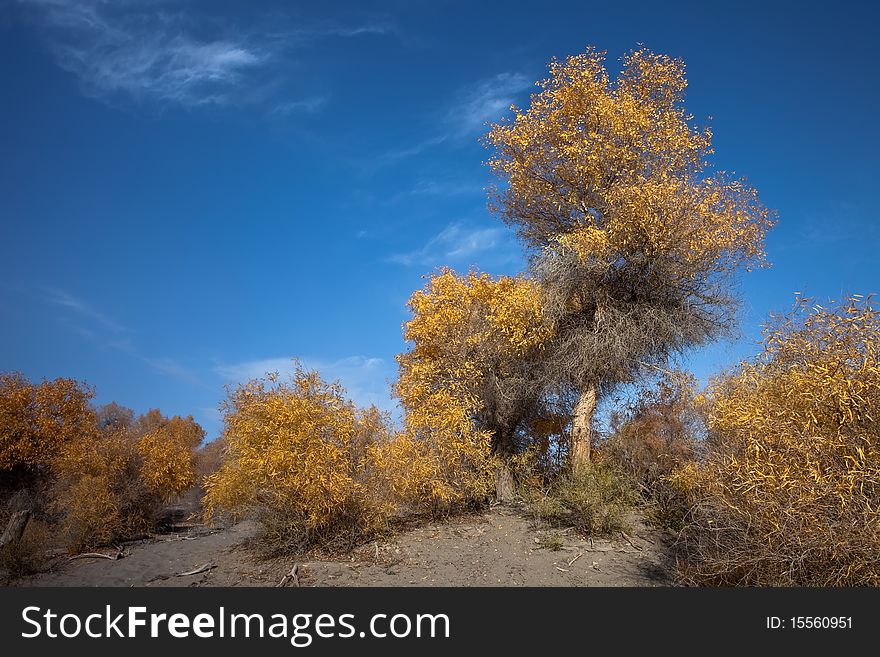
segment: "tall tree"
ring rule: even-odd
[[[632,380],[644,366],[662,362],[675,352],[716,337],[732,325],[737,306],[732,277],[738,269],[764,265],[764,235],[774,222],[773,214],[759,201],[757,192],[744,181],[710,169],[711,131],[694,126],[684,107],[685,73],[684,62],[640,48],[623,57],[621,74],[612,82],[605,67],[605,53],[590,48],[583,54],[550,63],[550,76],[541,82],[527,109],[512,108],[514,119],[491,126],[485,142],[493,150],[488,164],[498,181],[490,189],[490,207],[517,230],[532,254],[531,266],[543,288],[545,309],[555,334],[541,356],[540,370],[555,399],[571,399],[570,460],[575,467],[589,460],[592,421],[598,396],[617,384]]]
[[[435,445],[441,462],[454,461],[472,463],[470,470],[479,470],[492,454],[496,497],[503,502],[512,498],[514,483],[508,460],[517,450],[517,430],[527,418],[532,394],[531,379],[526,368],[531,357],[540,351],[549,334],[543,315],[539,288],[534,282],[523,277],[494,277],[474,271],[462,277],[447,268],[430,277],[424,289],[415,292],[408,303],[414,316],[405,325],[405,337],[411,344],[411,349],[398,357],[400,375],[396,391],[406,412],[406,429],[423,441]],[[461,490],[462,481],[454,484]]]

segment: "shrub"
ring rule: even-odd
[[[204,433],[200,426],[191,418],[166,418],[157,411],[152,411],[129,427],[109,424],[91,437],[72,442],[53,462],[52,510],[58,515],[61,533],[70,550],[75,551],[145,534],[155,529],[163,504],[190,486],[194,480],[194,450]]]
[[[339,384],[327,384],[314,372],[305,371],[298,364],[290,381],[281,381],[274,375],[242,385],[232,391],[225,405],[224,459],[220,469],[206,480],[205,513],[210,516],[222,511],[255,516],[262,522],[268,544],[276,550],[297,550],[310,546],[337,549],[349,547],[384,527],[389,509],[376,497],[374,451],[389,433],[387,419],[375,410],[359,411],[347,400]]]
[[[132,410],[112,403],[95,410],[89,405],[94,392],[84,384],[64,378],[33,384],[18,373],[0,374],[0,498],[28,500],[28,510],[55,523],[70,550],[78,550],[145,533],[154,529],[161,505],[194,483],[194,452],[204,436],[204,430],[191,418],[166,418],[156,408],[135,420]]]
[[[461,509],[473,508],[486,502],[493,491],[492,459],[490,449],[491,434],[487,431],[476,430],[467,408],[451,395],[437,391],[419,408],[407,413],[406,429],[375,450],[377,473],[384,482],[395,507],[402,513],[424,513],[435,516]]]
[[[32,518],[25,528],[20,540],[11,542],[0,549],[0,584],[4,580],[12,581],[37,572],[44,567],[47,560],[47,543],[50,539],[51,533],[45,522]],[[5,528],[5,521],[1,524]]]
[[[137,450],[142,457],[141,476],[148,487],[158,496],[167,501],[192,486],[195,482],[196,451],[205,435],[204,431],[191,417],[183,418],[176,416],[169,420],[164,419],[142,436],[137,443]]]
[[[690,583],[720,585],[798,585],[843,586],[880,584],[880,513],[880,348],[880,321],[870,300],[854,297],[827,309],[817,305],[808,313],[806,301],[799,302],[794,311],[774,320],[765,328],[762,353],[752,362],[742,363],[737,370],[716,381],[705,401],[708,414],[708,453],[702,462],[686,466],[675,475],[676,482],[688,495],[694,511],[684,533],[683,575]]]
[[[413,317],[404,324],[404,336],[412,347],[398,358],[400,372],[395,391],[405,411],[405,432],[392,449],[396,455],[389,465],[394,467],[400,457],[414,469],[410,474],[399,473],[405,496],[422,507],[435,511],[484,502],[494,489],[493,475],[505,469],[517,450],[517,435],[529,413],[526,357],[541,349],[550,332],[544,320],[537,284],[522,277],[494,277],[474,272],[461,276],[446,268],[429,278],[424,288],[413,293],[408,303]]]
[[[599,455],[626,477],[647,505],[648,517],[656,524],[664,528],[679,531],[683,525],[688,509],[687,500],[670,480],[674,472],[695,459],[699,450],[698,436],[703,431],[703,421],[694,403],[694,380],[691,375],[677,371],[664,373],[653,387],[642,388],[628,411],[613,418],[611,436],[599,447]]]
[[[0,472],[7,493],[11,494],[15,489],[39,485],[50,476],[52,461],[70,445],[96,433],[96,416],[88,404],[94,393],[83,384],[70,379],[59,378],[33,385],[19,373],[0,374]]]
[[[553,527],[572,527],[585,535],[597,535],[610,534],[627,530],[626,516],[633,499],[633,492],[624,477],[608,465],[600,462],[590,462],[574,470],[561,473],[544,485],[521,489],[527,507],[537,520]]]

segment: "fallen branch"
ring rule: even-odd
[[[569,567],[576,561],[583,556],[582,552],[577,554],[577,555],[567,562],[567,564]]]
[[[628,537],[626,533],[622,532],[621,533],[621,534],[626,541],[635,549],[639,551],[643,550],[644,549],[634,544],[632,540]]]
[[[290,571],[281,580],[276,587],[282,587],[286,586],[288,582],[291,582],[293,587],[299,587],[300,585],[298,569],[299,569],[299,565],[295,564]]]
[[[216,567],[216,565],[212,563],[208,562],[190,571],[175,574],[175,577],[181,577],[194,575],[202,573],[210,570]]]
[[[123,548],[116,546],[117,551],[116,554],[110,555],[110,554],[95,552],[83,553],[69,557],[68,561],[71,561],[84,558],[101,558],[115,561],[124,557],[124,552]]]

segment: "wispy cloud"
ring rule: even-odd
[[[318,371],[325,381],[339,381],[344,387],[349,398],[360,407],[374,405],[394,413],[396,406],[390,395],[390,381],[395,377],[395,366],[384,359],[361,356],[350,356],[338,360],[330,361],[312,358],[303,358],[299,360],[306,369]],[[290,375],[294,371],[295,361],[291,358],[278,357],[252,360],[231,364],[218,365],[214,370],[225,382],[238,383],[265,376],[267,373],[276,372],[283,376]]]
[[[286,116],[297,113],[305,113],[309,114],[317,112],[327,104],[328,100],[327,96],[315,96],[297,100],[287,101],[280,102],[273,107],[270,113],[274,115]]]
[[[374,164],[379,165],[389,164],[417,156],[437,145],[444,143],[447,139],[447,135],[442,135],[426,139],[412,146],[393,150],[378,156],[374,160]]]
[[[386,261],[405,266],[435,267],[445,265],[472,265],[477,258],[497,264],[510,262],[517,257],[516,246],[505,229],[496,227],[469,227],[458,221],[448,225],[439,233],[433,237],[422,247],[413,251],[390,256]]]
[[[391,33],[393,28],[385,24],[327,25],[312,28],[267,26],[247,26],[234,31],[203,16],[194,16],[188,3],[164,3],[157,9],[154,2],[87,0],[18,0],[19,5],[31,11],[32,18],[42,27],[59,66],[75,75],[88,95],[112,102],[120,99],[161,106],[174,105],[187,107],[235,105],[266,100],[265,96],[286,92],[275,69],[294,50],[313,40],[332,37],[349,38],[370,34],[380,35]],[[326,97],[304,94],[305,98],[297,99],[270,103],[267,111],[274,113],[315,112],[326,103]]]
[[[155,357],[143,354],[128,336],[129,330],[122,324],[90,303],[64,290],[53,287],[45,287],[41,289],[46,302],[72,313],[77,321],[73,321],[68,317],[60,317],[59,321],[85,339],[103,344],[139,360],[146,364],[158,373],[192,384],[202,385],[201,381],[195,373],[170,357]]]
[[[458,100],[447,114],[447,121],[453,126],[460,136],[469,135],[484,131],[487,122],[497,121],[522,94],[532,86],[532,82],[524,75],[520,73],[505,72],[488,79],[482,80],[464,89],[461,93]]]
[[[195,372],[172,358],[165,356],[157,357],[146,355],[139,350],[130,338],[123,338],[110,341],[108,345],[112,348],[122,352],[144,363],[159,374],[190,384],[204,387],[204,383]]]
[[[124,332],[125,328],[119,323],[90,304],[58,288],[48,287],[43,289],[49,302],[53,304],[72,311],[80,316],[116,333]],[[79,331],[83,334],[94,334],[88,329],[80,327]]]
[[[391,196],[387,202],[395,203],[407,198],[415,197],[438,196],[447,198],[486,193],[483,185],[471,181],[453,180],[442,180],[427,178],[419,178],[411,188],[406,189]]]

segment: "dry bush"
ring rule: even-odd
[[[634,500],[633,491],[625,477],[608,464],[597,461],[585,464],[573,471],[563,472],[542,485],[533,481],[531,486],[521,488],[521,494],[528,509],[538,521],[553,527],[572,527],[586,535],[607,535],[627,530],[627,513]]]
[[[196,481],[195,465],[196,461],[196,452],[205,434],[204,430],[191,417],[183,418],[176,416],[170,419],[163,419],[150,428],[137,442],[137,450],[143,459],[140,476],[148,487],[166,502],[192,486]]]
[[[192,418],[166,418],[156,409],[135,420],[132,410],[112,403],[95,410],[89,405],[94,392],[85,385],[67,378],[33,384],[19,374],[2,374],[0,378],[0,496],[8,500],[28,499],[28,509],[55,522],[69,549],[78,550],[145,533],[154,529],[161,505],[191,485],[194,480],[194,453],[205,433]]]
[[[59,529],[65,543],[72,552],[107,544],[115,540],[144,534],[154,528],[160,500],[140,476],[143,459],[137,448],[136,441],[125,430],[114,430],[96,435],[93,439],[76,443],[56,459],[54,467],[56,478],[53,486],[51,507],[59,519]]]
[[[712,585],[782,585],[851,586],[880,584],[880,513],[880,325],[880,319],[870,300],[855,297],[829,308],[816,306],[808,313],[806,301],[765,328],[762,354],[716,382],[705,402],[708,410],[708,454],[702,463],[689,465],[676,474],[676,483],[688,494],[694,511],[684,533],[682,575],[692,583]]]
[[[407,429],[377,447],[373,453],[378,487],[383,491],[383,499],[390,501],[396,516],[419,515],[441,516],[457,511],[473,509],[486,504],[493,488],[489,432],[474,430],[471,416],[453,401],[440,409],[432,405],[425,405],[421,410],[424,415],[418,420],[409,415]],[[434,395],[431,401],[436,404],[446,397],[442,395]]]
[[[375,493],[376,475],[373,450],[389,435],[388,420],[375,410],[359,411],[347,400],[339,384],[327,384],[314,372],[305,371],[298,364],[289,381],[281,381],[274,375],[247,383],[231,391],[225,406],[225,452],[221,468],[206,480],[205,513],[210,517],[222,512],[256,517],[263,525],[267,545],[271,550],[286,551],[316,546],[331,550],[347,549],[384,528],[390,509]]]
[[[680,530],[688,510],[687,500],[669,478],[674,472],[696,459],[699,451],[698,437],[703,430],[702,419],[694,403],[694,380],[691,375],[678,371],[664,372],[654,386],[642,388],[627,411],[612,418],[611,435],[599,448],[599,455],[627,478],[646,504],[649,518],[657,525],[672,530]]]
[[[206,478],[217,471],[221,465],[223,453],[225,449],[225,442],[221,437],[204,444],[196,451],[195,456],[194,470],[197,484],[202,485]]]
[[[60,531],[69,549],[76,551],[146,534],[156,529],[163,504],[190,486],[194,479],[194,450],[204,433],[200,426],[190,418],[166,418],[157,411],[152,411],[132,425],[105,424],[102,430],[69,445],[53,462],[54,478],[51,507],[59,518]]]

